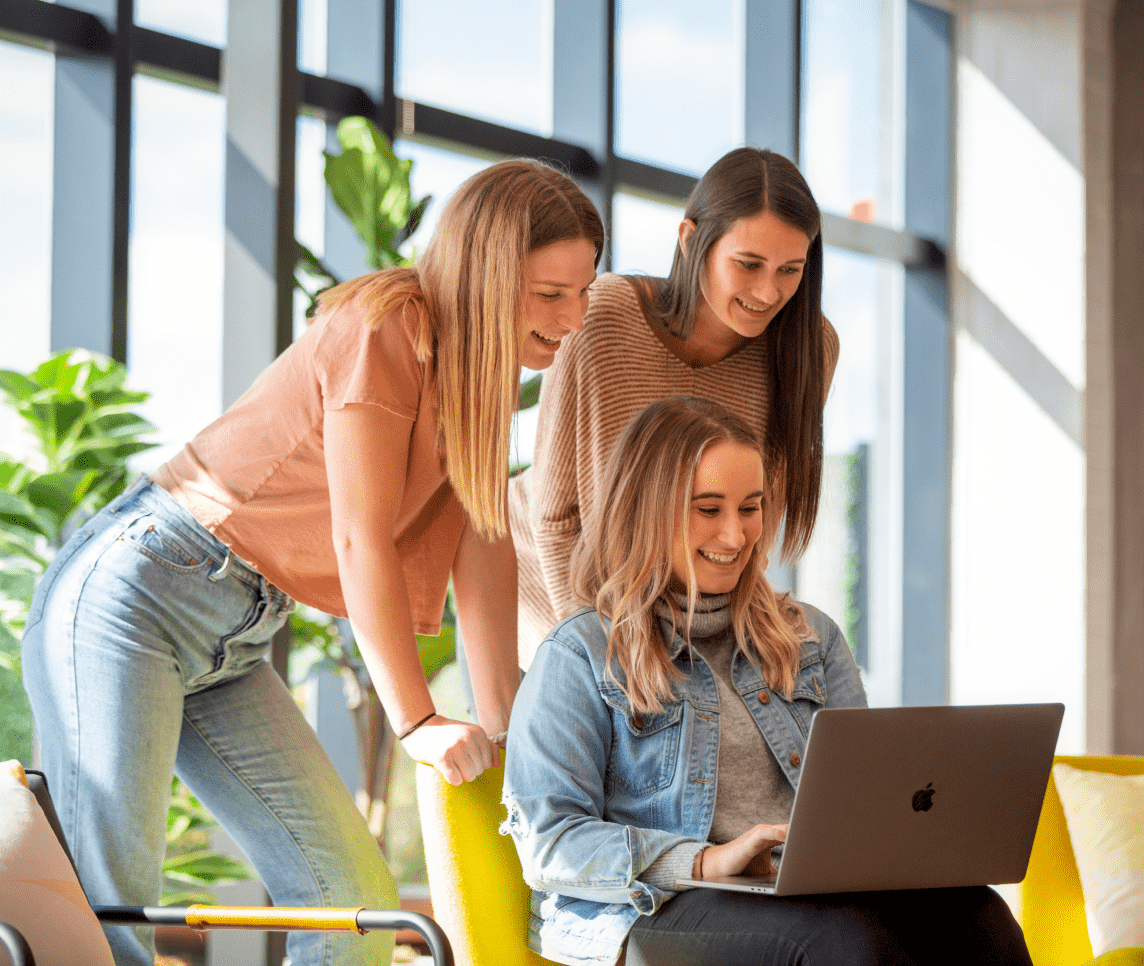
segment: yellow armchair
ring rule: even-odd
[[[499,827],[506,814],[500,802],[504,773],[503,765],[483,773],[476,781],[456,786],[449,785],[434,768],[417,764],[417,794],[425,848],[434,919],[450,939],[458,966],[547,966],[552,962],[534,953],[527,944],[530,915],[530,891],[523,879],[521,866],[511,837],[499,835]]]
[[[1087,927],[1082,889],[1060,798],[1054,780],[1050,777],[1026,875],[1019,888],[1019,917],[1034,966],[1080,966],[1092,960],[1093,954]],[[1056,756],[1055,762],[1068,764],[1080,769],[1123,775],[1144,774],[1144,757],[1116,756]]]

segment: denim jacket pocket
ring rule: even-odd
[[[632,795],[642,796],[667,788],[673,780],[677,762],[683,712],[683,702],[675,701],[659,713],[633,713],[625,695],[617,689],[601,689],[601,696],[612,712],[613,734],[613,747],[608,759],[607,778],[609,789],[620,788]]]
[[[804,654],[803,660],[794,681],[790,703],[793,714],[804,736],[808,733],[811,719],[816,711],[826,703],[827,695],[824,656],[820,651]]]

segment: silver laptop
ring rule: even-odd
[[[678,884],[778,895],[794,895],[1011,883],[1024,879],[1065,706],[1056,704],[818,710],[812,721],[778,876],[759,878],[737,876],[702,880],[684,879]]]

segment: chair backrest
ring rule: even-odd
[[[1034,966],[1073,966],[1090,961],[1093,955],[1087,927],[1082,889],[1060,798],[1054,780],[1050,777],[1026,876],[1020,885],[1020,921]],[[1057,756],[1053,761],[1068,764],[1080,769],[1123,775],[1144,774],[1144,757],[1118,756]]]
[[[498,833],[506,812],[500,803],[504,772],[503,766],[486,771],[475,781],[456,786],[449,785],[433,767],[417,765],[417,790],[434,916],[451,941],[458,966],[543,966],[550,963],[527,947],[530,912],[530,891],[523,879],[520,863],[511,838]]]

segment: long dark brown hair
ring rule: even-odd
[[[645,311],[679,339],[686,340],[693,330],[703,297],[702,286],[707,257],[715,243],[729,231],[735,221],[767,211],[805,234],[810,241],[802,278],[796,292],[764,331],[772,390],[765,446],[769,471],[779,475],[786,523],[781,556],[790,561],[804,553],[813,531],[819,502],[823,453],[822,417],[826,387],[821,300],[823,258],[820,211],[807,183],[793,163],[774,151],[743,147],[725,154],[700,179],[688,199],[684,217],[696,223],[685,250],[677,244],[669,277],[659,285],[636,285]]]

